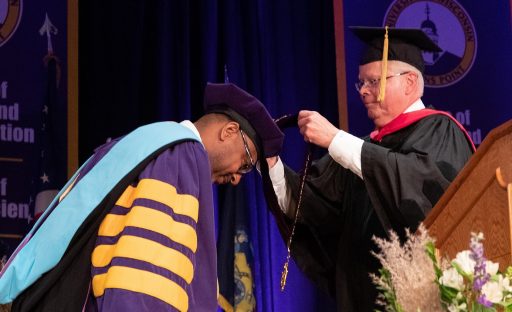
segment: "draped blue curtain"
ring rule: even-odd
[[[337,105],[332,1],[281,0],[225,1],[204,0],[200,1],[138,0],[110,1],[89,0],[79,2],[79,156],[82,163],[95,148],[109,138],[120,136],[143,124],[164,120],[196,119],[202,115],[202,97],[206,82],[223,82],[225,66],[230,80],[259,98],[274,117],[304,109],[318,110],[332,122],[337,123]],[[325,311],[334,310],[331,300],[317,290],[298,270],[292,262],[285,292],[280,292],[279,285],[281,271],[286,255],[286,248],[263,198],[261,179],[257,173],[251,173],[242,180],[246,207],[250,222],[249,227],[254,259],[253,270],[257,311]],[[290,129],[285,132],[286,136],[282,158],[295,169],[300,169],[304,159],[305,145],[297,130]]]

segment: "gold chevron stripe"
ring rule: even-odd
[[[184,279],[189,285],[193,277],[193,265],[189,258],[178,251],[147,239],[129,235],[121,237],[116,245],[98,245],[94,250],[92,254],[92,264],[96,267],[104,267],[110,264],[113,257],[120,257],[141,260],[166,269],[176,274]]]
[[[191,226],[187,224],[175,221],[172,217],[162,212],[142,206],[134,206],[127,215],[122,215],[108,214],[101,223],[98,233],[101,236],[115,236],[120,234],[125,227],[130,226],[150,230],[163,235],[174,241],[187,247],[195,252],[197,248],[197,237],[195,229]]]
[[[188,295],[185,290],[173,281],[157,274],[133,268],[114,266],[109,269],[107,273],[94,276],[92,282],[94,296],[99,297],[103,295],[106,289],[122,289],[148,295],[159,299],[181,311],[188,311]]]
[[[136,187],[129,186],[115,204],[127,208],[132,206],[134,200],[138,198],[145,198],[157,201],[166,205],[172,209],[174,213],[190,217],[197,222],[198,220],[198,213],[199,205],[198,201],[194,196],[186,194],[178,194],[175,187],[167,183],[153,179],[141,179]]]

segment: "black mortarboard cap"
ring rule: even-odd
[[[252,140],[255,144],[258,151],[259,159],[264,163],[264,158],[278,155],[281,150],[284,138],[284,135],[271,117],[263,104],[255,97],[232,83],[208,83],[205,89],[204,98],[204,105],[205,113],[221,113],[227,115],[235,121],[239,123],[241,128]]]
[[[415,67],[423,73],[424,71],[424,63],[421,51],[439,52],[442,51],[437,44],[432,41],[421,29],[403,28],[393,28],[389,27],[388,32],[389,42],[388,55],[387,59],[405,62]],[[368,46],[367,50],[362,56],[360,64],[363,65],[372,62],[382,60],[385,32],[385,27],[372,27],[352,26],[350,28],[354,34]]]

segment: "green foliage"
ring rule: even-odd
[[[439,279],[442,275],[442,271],[438,263],[436,256],[435,250],[435,246],[433,241],[428,241],[425,247],[427,254],[432,261],[434,268],[434,269],[436,276],[436,280],[440,280]]]
[[[382,284],[377,285],[377,289],[379,290],[381,295],[386,303],[385,312],[405,312],[400,305],[397,300],[396,294],[393,286],[390,271],[384,268],[379,269],[380,277],[380,281]]]

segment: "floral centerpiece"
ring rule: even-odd
[[[413,312],[446,311],[453,312],[464,311],[473,312],[508,311],[512,312],[512,288],[510,284],[512,277],[512,267],[508,268],[505,273],[499,273],[499,264],[486,260],[482,242],[484,238],[482,233],[472,233],[469,249],[460,252],[450,262],[446,259],[438,260],[435,252],[434,239],[429,236],[424,226],[420,225],[418,233],[413,235],[408,231],[406,235],[407,241],[402,245],[396,233],[391,233],[390,240],[373,238],[381,252],[373,254],[379,259],[383,267],[379,271],[380,275],[371,275],[379,291],[377,303],[383,307],[385,312]]]

